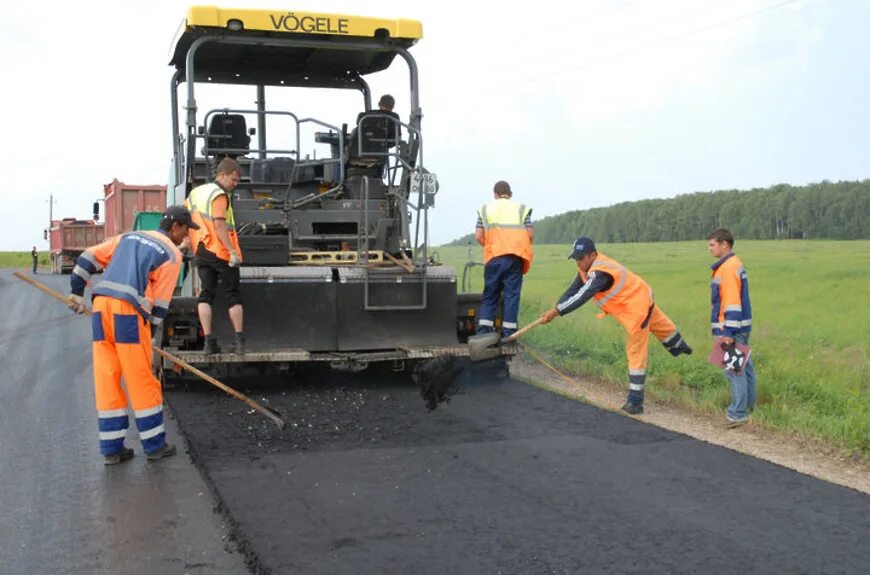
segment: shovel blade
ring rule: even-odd
[[[472,336],[468,338],[469,356],[472,362],[479,362],[497,358],[502,354],[498,347],[501,337],[499,333],[489,333]]]

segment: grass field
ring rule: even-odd
[[[870,339],[866,332],[870,323],[870,306],[866,301],[870,279],[870,241],[737,241],[736,250],[748,270],[753,307],[753,328],[751,341],[758,379],[758,405],[753,419],[764,425],[830,441],[866,458],[870,457]],[[675,359],[651,338],[650,370],[646,390],[651,396],[723,416],[731,395],[728,383],[719,370],[705,361],[713,340],[709,330],[709,265],[713,262],[706,249],[706,241],[672,243],[599,245],[599,250],[620,261],[647,280],[654,289],[657,303],[677,324],[697,353]],[[598,307],[590,303],[571,314],[530,332],[523,340],[564,369],[610,382],[627,388],[623,330],[613,318],[596,319]],[[570,250],[568,245],[544,245],[535,247],[535,261],[523,284],[520,326],[531,321],[558,299],[576,274],[575,262],[565,259]],[[440,260],[456,267],[460,277],[468,255],[468,247],[439,247]],[[472,291],[482,291],[482,268],[476,267],[471,271]],[[472,249],[473,260],[482,261],[482,249]]]
[[[32,261],[30,251],[24,252],[0,252],[0,268],[22,268],[31,269]],[[40,251],[38,255],[39,266],[50,267],[50,259],[49,252],[45,251]]]

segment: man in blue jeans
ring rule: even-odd
[[[734,237],[728,229],[717,229],[708,236],[708,247],[710,254],[718,261],[712,265],[711,296],[712,311],[711,316],[712,332],[720,341],[724,348],[733,348],[737,343],[749,347],[749,338],[752,326],[752,316],[747,273],[742,263],[733,252]],[[732,429],[745,425],[749,420],[749,413],[754,409],[756,400],[756,382],[754,366],[750,355],[741,369],[724,368],[724,373],[731,386],[731,403],[727,412],[727,428]]]
[[[524,274],[528,272],[532,261],[532,244],[534,233],[531,217],[532,209],[513,200],[510,185],[505,181],[499,181],[494,185],[492,201],[479,210],[475,233],[476,240],[484,249],[484,289],[478,317],[477,334],[489,333],[494,330],[497,307],[500,297],[504,297],[501,335],[504,339],[517,331],[521,288]]]

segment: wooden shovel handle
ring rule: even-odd
[[[261,404],[205,373],[181,359],[159,348],[154,347],[154,351],[163,357],[176,364],[232,396],[242,401],[254,409],[258,411],[276,423],[282,429],[286,426],[286,422],[282,419],[277,411]]]
[[[543,323],[543,318],[539,318],[520,329],[516,332],[502,341],[506,342],[512,342],[516,340],[525,333]]]
[[[163,357],[176,364],[232,396],[242,401],[251,407],[272,420],[282,429],[286,426],[286,422],[281,418],[278,412],[257,402],[198,369],[179,358],[155,346],[154,351]],[[64,303],[69,303],[69,298],[46,285],[26,275],[16,271],[12,275]],[[86,308],[85,315],[92,315],[92,311]]]

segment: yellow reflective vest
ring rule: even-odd
[[[190,236],[193,249],[196,251],[200,242],[220,259],[226,261],[230,260],[230,252],[217,236],[212,213],[214,200],[221,195],[227,196],[226,225],[231,242],[237,253],[241,255],[238,239],[235,227],[232,204],[225,190],[215,183],[210,183],[199,186],[192,190],[186,201],[187,206],[192,216],[193,221],[200,226],[199,230],[190,230]]]
[[[531,242],[525,227],[525,222],[532,210],[524,205],[507,198],[497,198],[482,207],[479,213],[485,232],[484,255],[484,263],[488,263],[490,259],[503,255],[515,255],[523,259],[523,274],[527,273],[530,268],[533,256]]]

